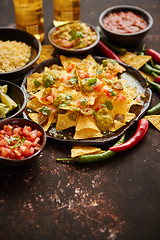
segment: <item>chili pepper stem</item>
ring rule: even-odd
[[[56,161],[74,161],[74,158],[57,158]]]

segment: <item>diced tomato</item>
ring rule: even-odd
[[[17,127],[13,129],[13,134],[17,135],[21,135],[22,131],[22,127]]]
[[[125,100],[126,100],[126,98],[122,93],[118,93],[116,96],[116,100],[120,101],[121,102]]]
[[[103,92],[106,93],[107,96],[110,97],[111,97],[111,92],[110,94],[109,90],[107,86],[104,86],[102,89]]]
[[[22,131],[22,135],[28,137],[30,136],[31,128],[30,126],[24,126],[23,130]]]
[[[94,89],[99,92],[100,92],[105,85],[106,84],[102,81],[100,82],[99,82],[95,85]]]
[[[68,65],[67,68],[67,72],[71,72],[73,69],[75,65],[72,63]]]
[[[2,147],[6,147],[7,145],[7,139],[4,138],[0,140],[0,146]]]
[[[78,70],[78,76],[82,79],[86,78],[85,77],[85,72],[82,70]]]
[[[47,102],[48,101],[49,103],[53,103],[54,98],[52,98],[54,97],[50,95],[45,98]]]
[[[32,146],[34,146],[35,147],[38,143],[40,140],[41,139],[37,137],[32,144]]]
[[[3,128],[6,134],[9,136],[13,133],[12,132],[13,127],[10,125],[4,125],[4,128]]]
[[[0,137],[1,135],[0,142],[0,156],[5,158],[12,159],[24,159],[25,157],[32,156],[35,152],[39,150],[41,146],[39,145],[40,138],[42,134],[39,130],[36,129],[34,130],[29,126],[20,127],[16,126],[15,127],[8,125],[4,125],[2,130],[0,130]],[[25,136],[25,140],[23,140],[24,138]]]
[[[95,108],[95,112],[96,112],[102,108],[102,105],[99,105],[99,106]]]
[[[32,146],[32,142],[27,140],[25,140],[23,144],[23,146],[29,147]]]

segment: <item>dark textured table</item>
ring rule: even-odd
[[[65,157],[70,155],[70,146],[61,144],[53,140],[49,139],[43,152],[34,162],[29,165],[23,166],[16,168],[10,168],[6,166],[0,166],[0,240],[30,240],[34,239],[41,240],[59,240],[64,239],[91,240],[156,240],[160,239],[160,161],[160,133],[150,124],[148,133],[144,140],[134,148],[129,151],[119,153],[113,158],[105,162],[99,164],[85,165],[56,163],[56,157]],[[81,20],[92,24],[96,26],[98,23],[98,16],[105,8],[124,3],[141,7],[150,12],[154,20],[154,25],[152,29],[143,41],[148,46],[160,51],[160,20],[159,16],[160,12],[160,7],[159,0],[127,0],[129,1],[117,0],[108,1],[104,0],[81,0]],[[11,26],[15,23],[13,7],[11,0],[0,0],[0,26]],[[53,13],[52,10],[52,0],[44,0],[44,10],[45,28],[46,36],[45,43],[48,43],[47,36],[47,32],[52,26]],[[159,96],[153,92],[152,105],[158,102]],[[135,131],[136,125],[127,134],[128,139]]]

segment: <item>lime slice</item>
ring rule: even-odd
[[[0,119],[5,118],[6,118],[5,110],[6,109],[0,106]]]
[[[5,114],[6,114],[10,111],[6,104],[0,103],[0,108],[4,109]]]
[[[10,111],[11,110],[12,110],[17,107],[17,105],[15,101],[13,100],[7,95],[1,92],[0,96],[1,98],[2,103],[6,104]]]
[[[8,85],[2,85],[4,86],[0,86],[0,92],[2,92],[6,94],[8,90]]]

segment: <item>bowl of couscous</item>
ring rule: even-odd
[[[32,35],[31,34],[24,31],[13,28],[0,28],[0,78],[16,82],[16,79],[22,77],[35,63],[38,59],[40,55],[41,51],[41,43]]]

